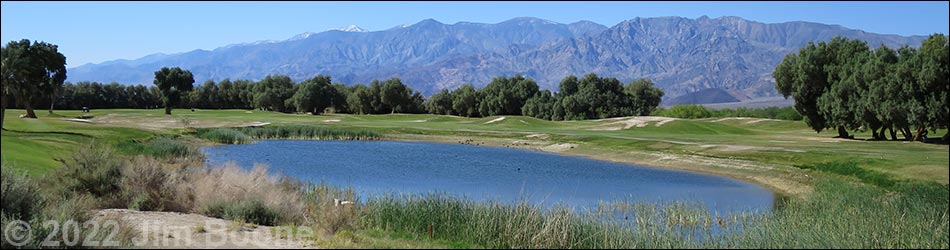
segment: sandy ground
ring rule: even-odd
[[[654,126],[661,126],[671,121],[677,120],[676,118],[653,116],[635,116],[633,117],[611,118],[607,119],[597,120],[598,121],[616,121],[607,124],[596,126],[589,129],[592,130],[622,130],[629,129],[635,127],[643,127],[647,126],[651,122],[656,122]]]
[[[215,121],[201,120],[193,120],[185,121],[171,116],[161,115],[132,116],[119,114],[107,114],[87,120],[84,122],[100,124],[111,126],[138,128],[155,131],[174,128],[180,129],[187,127],[199,128],[218,127],[236,127],[259,126],[270,124],[269,122],[262,122],[258,121],[254,122]]]
[[[69,118],[63,118],[63,120],[68,121],[78,122],[87,123],[94,123],[91,120],[87,119]]]
[[[484,123],[485,124],[489,124],[502,121],[506,119],[506,117],[500,117]]]
[[[327,120],[322,120],[322,122],[327,123],[334,123],[342,121],[339,119],[329,119]]]
[[[201,249],[215,248],[234,249],[267,249],[271,248],[286,249],[316,248],[302,241],[274,236],[275,229],[271,227],[245,225],[235,222],[193,214],[187,214],[168,212],[147,212],[119,209],[106,209],[97,211],[95,219],[104,222],[111,219],[118,219],[130,226],[139,235],[133,240],[135,247],[150,248],[161,248],[168,249],[172,248]],[[205,232],[197,232],[202,226]]]
[[[731,120],[738,120],[745,121],[747,122],[742,123],[748,125],[766,121],[779,121],[781,120],[762,118],[758,118],[738,117],[729,117],[725,118],[722,118],[714,120],[711,121],[714,122],[719,122]]]
[[[549,152],[559,153],[562,152],[575,148],[579,144],[567,143],[555,143],[557,144],[553,144],[546,146],[542,147],[541,150]]]

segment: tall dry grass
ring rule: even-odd
[[[246,170],[232,163],[228,163],[222,166],[210,167],[195,170],[191,174],[189,182],[190,188],[193,193],[193,211],[214,215],[239,207],[250,209],[265,209],[270,211],[261,211],[261,213],[276,213],[273,223],[284,224],[298,224],[304,222],[304,211],[306,210],[300,190],[300,185],[287,178],[269,175],[265,165],[256,165],[250,170]],[[257,214],[258,212],[251,211],[247,214]]]

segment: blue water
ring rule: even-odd
[[[598,202],[620,199],[654,202],[682,201],[703,202],[712,212],[727,213],[742,211],[770,211],[775,197],[772,192],[754,184],[718,176],[616,163],[528,150],[454,144],[386,141],[325,141],[267,140],[250,144],[217,146],[203,148],[211,165],[232,161],[248,169],[256,163],[269,164],[269,170],[305,181],[324,182],[341,187],[353,187],[362,198],[389,193],[418,194],[442,192],[477,200],[515,201],[521,198],[546,206],[558,204],[580,209],[595,208]]]

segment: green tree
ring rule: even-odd
[[[652,80],[645,78],[641,78],[630,83],[625,87],[625,91],[630,97],[634,115],[643,116],[650,115],[659,105],[665,93],[660,88],[654,87]]]
[[[863,124],[862,113],[860,108],[863,97],[861,95],[865,75],[860,73],[860,68],[869,58],[870,50],[865,42],[858,40],[853,40],[837,37],[826,44],[824,48],[824,53],[828,61],[823,67],[826,73],[828,86],[825,92],[817,100],[819,112],[825,118],[827,127],[837,128],[840,138],[854,138],[846,131],[861,129]]]
[[[399,78],[391,78],[382,85],[380,91],[380,100],[383,105],[390,108],[390,113],[394,113],[398,110],[402,111],[407,110],[411,102],[411,91],[407,86],[403,84]]]
[[[253,89],[253,105],[262,110],[282,112],[287,112],[289,104],[287,101],[294,95],[294,89],[295,85],[288,75],[269,75],[259,82],[254,84]]]
[[[535,95],[539,92],[539,87],[533,79],[525,78],[519,74],[512,77],[496,77],[484,88],[480,90],[482,98],[479,103],[479,110],[481,114],[485,116],[502,115],[521,115],[521,110],[527,100]]]
[[[453,99],[452,104],[452,110],[461,116],[472,117],[480,116],[478,109],[480,99],[478,91],[470,84],[464,84],[452,92]]]
[[[319,114],[325,109],[331,105],[330,99],[333,95],[334,89],[331,84],[331,80],[329,76],[318,75],[301,83],[298,90],[296,92],[292,97],[292,101],[299,112],[312,111],[313,116]]]
[[[522,112],[525,116],[529,116],[541,119],[549,120],[553,120],[553,107],[555,104],[555,98],[552,93],[548,90],[543,90],[533,97],[528,100],[522,108]]]
[[[825,118],[821,113],[817,104],[818,98],[824,94],[828,85],[827,76],[823,66],[829,62],[824,53],[824,42],[819,45],[809,42],[805,47],[801,48],[797,54],[789,54],[784,57],[782,62],[777,65],[772,77],[776,80],[776,90],[786,98],[791,96],[795,101],[794,107],[803,116],[804,120],[809,127],[818,132],[823,131],[827,126]]]
[[[338,113],[350,113],[347,100],[351,89],[342,83],[336,83],[332,85],[333,91],[330,96],[330,101],[333,112]]]
[[[164,67],[155,72],[155,77],[153,84],[158,88],[161,93],[161,100],[165,108],[165,115],[171,115],[172,107],[178,104],[181,100],[181,95],[186,94],[193,89],[193,84],[195,81],[191,72],[187,70],[183,70],[178,67],[170,68]]]
[[[35,102],[42,99],[53,100],[56,94],[56,90],[62,87],[66,78],[65,56],[57,51],[59,46],[41,41],[30,42],[27,38],[19,41],[10,41],[3,50],[2,57],[4,70],[3,77],[5,93],[15,98],[17,102],[23,105],[27,112],[27,117],[36,118],[33,106]]]
[[[454,98],[449,90],[444,89],[439,92],[431,96],[425,104],[426,111],[432,114],[449,115],[454,114],[452,106]]]
[[[375,97],[371,88],[361,84],[358,84],[353,86],[347,98],[348,109],[352,112],[358,114],[370,114],[375,113],[375,109],[373,104]]]
[[[925,110],[924,114],[916,115],[920,121],[917,122],[918,130],[915,136],[914,140],[921,140],[926,133],[927,128],[933,131],[950,127],[950,122],[948,106],[948,92],[950,92],[950,77],[948,61],[950,57],[950,51],[948,51],[948,40],[946,36],[942,34],[935,34],[928,37],[922,44],[919,50],[919,54],[920,66],[917,72],[916,79],[918,84],[917,88],[923,90],[926,94],[919,97],[921,103]],[[942,139],[946,142],[950,133],[946,133]]]

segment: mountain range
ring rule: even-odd
[[[883,44],[893,48],[905,45],[916,47],[927,37],[877,34],[835,25],[806,22],[762,23],[735,17],[710,18],[704,16],[694,19],[677,17],[634,18],[609,27],[588,21],[564,24],[537,18],[521,17],[494,24],[463,22],[445,24],[433,19],[426,19],[411,25],[401,25],[385,30],[368,32],[354,25],[317,33],[307,32],[282,41],[263,41],[224,46],[213,50],[197,50],[175,54],[155,54],[132,60],[117,60],[68,68],[68,80],[72,82],[84,81],[115,82],[126,84],[151,84],[154,71],[166,66],[176,66],[193,71],[197,84],[209,79],[218,81],[226,78],[258,80],[269,74],[284,74],[299,82],[319,74],[330,75],[334,81],[348,84],[367,83],[375,79],[400,78],[408,85],[426,95],[470,83],[478,87],[487,85],[493,77],[520,74],[535,79],[542,89],[557,90],[560,80],[566,76],[590,73],[617,78],[626,82],[645,77],[651,79],[666,92],[665,100],[704,93],[717,93],[718,98],[681,98],[676,101],[703,102],[722,100],[750,100],[777,96],[771,72],[786,54],[796,51],[810,41],[826,41],[838,36],[867,41],[873,48]]]

